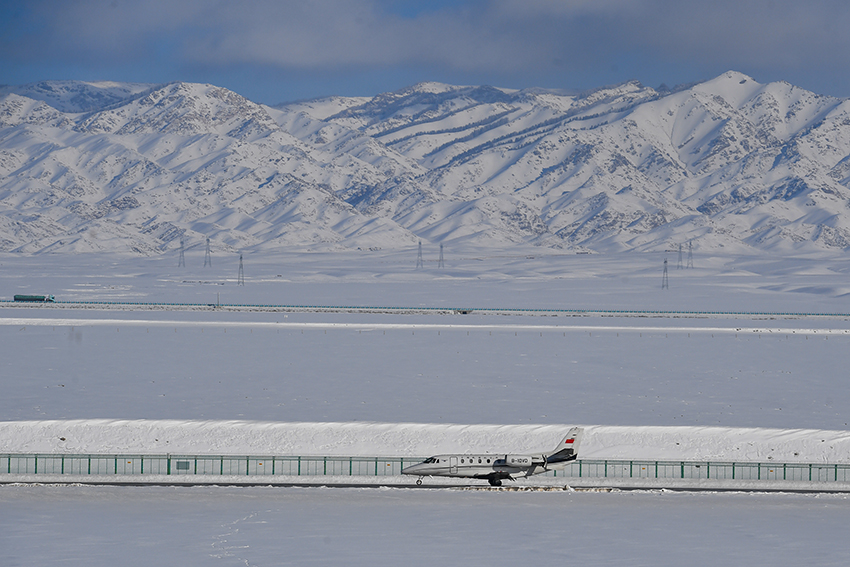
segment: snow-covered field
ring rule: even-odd
[[[546,449],[566,424],[587,425],[584,457],[760,459],[850,463],[848,424],[849,317],[546,317],[479,315],[385,315],[204,311],[124,311],[37,309],[6,305],[0,311],[0,451],[268,453],[426,455],[442,451]],[[343,560],[360,565],[393,558],[423,565],[430,556],[444,562],[568,558],[613,562],[629,557],[634,564],[706,564],[724,558],[760,564],[817,558],[817,564],[847,564],[840,530],[850,517],[845,497],[635,494],[514,494],[325,490],[4,487],[0,489],[0,548],[18,564],[69,558],[72,564],[150,563],[305,564]],[[64,300],[336,305],[432,306],[850,313],[850,256],[697,258],[694,270],[676,270],[676,253],[669,253],[670,289],[661,291],[661,255],[564,256],[459,254],[447,257],[447,268],[438,271],[432,257],[419,271],[411,254],[290,254],[245,258],[246,286],[236,286],[237,259],[215,257],[213,268],[200,268],[202,258],[187,258],[189,269],[176,268],[176,258],[4,256],[0,259],[0,300],[18,293],[51,293]],[[91,519],[68,527],[68,517]]]

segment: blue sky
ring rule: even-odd
[[[511,88],[538,87],[578,90],[636,79],[649,86],[673,85],[709,79],[730,69],[743,72],[762,82],[782,80],[824,94],[850,98],[850,3],[845,0],[473,0],[239,0],[0,0],[0,84],[18,84],[53,79],[108,80],[153,83],[176,81],[205,82],[227,87],[257,102],[273,103],[330,95],[367,96],[428,80],[457,84],[486,84]]]

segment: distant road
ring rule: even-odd
[[[405,314],[454,315],[500,315],[586,317],[591,316],[654,318],[747,318],[751,319],[772,318],[813,318],[850,319],[850,313],[784,312],[706,311],[623,310],[587,309],[526,308],[430,307],[295,305],[257,304],[174,303],[158,302],[120,302],[98,301],[74,302],[70,301],[42,302],[19,302],[8,300],[0,300],[0,307],[43,309],[81,309],[135,311],[155,310],[160,311],[207,311],[240,312],[319,313]]]

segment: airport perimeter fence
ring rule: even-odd
[[[259,477],[280,476],[397,476],[405,466],[421,462],[423,458],[409,457],[270,456],[151,455],[0,454],[0,481],[4,474],[13,475],[199,475]],[[706,480],[835,482],[850,482],[850,464],[668,461],[622,460],[578,460],[568,464],[564,469],[545,472],[542,476],[572,478]]]

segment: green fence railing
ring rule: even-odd
[[[115,455],[93,454],[89,455],[25,454],[0,454],[0,474],[59,474],[82,475],[217,475],[254,476],[284,475],[295,476],[339,475],[354,476],[399,476],[402,468],[423,460],[414,458],[363,457],[237,456],[185,455]]]
[[[0,479],[4,474],[13,475],[226,475],[251,477],[262,476],[397,476],[405,466],[423,461],[418,457],[262,456],[203,455],[57,454],[0,454]],[[850,464],[803,463],[723,462],[624,460],[577,460],[560,469],[547,472],[543,476],[571,478],[701,479],[755,481],[850,482]]]

